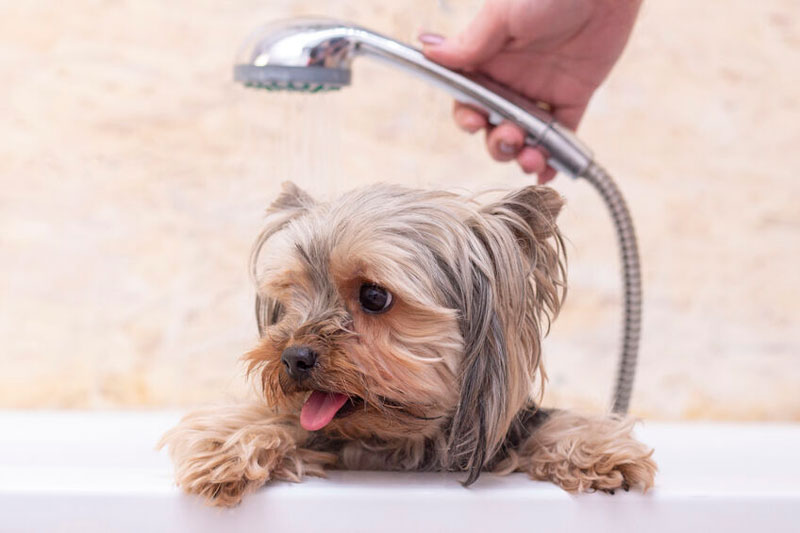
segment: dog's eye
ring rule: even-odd
[[[365,283],[360,286],[359,301],[363,310],[369,313],[374,314],[383,313],[389,309],[393,301],[392,295],[384,288],[372,283]]]

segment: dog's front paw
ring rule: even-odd
[[[551,457],[546,459],[540,456],[530,465],[529,474],[535,479],[550,480],[569,492],[584,492],[597,490],[613,494],[620,489],[627,491],[634,487],[645,491],[652,487],[657,469],[655,462],[649,456],[650,452],[643,448],[634,455],[622,457],[616,454],[587,455],[579,453],[572,457],[565,457],[555,460]]]
[[[283,459],[278,451],[273,449],[261,450],[256,453],[248,453],[239,446],[227,446],[222,442],[212,437],[201,439],[192,446],[197,452],[175,457],[176,481],[181,488],[188,493],[202,496],[207,502],[217,506],[236,506],[244,495],[257,489],[272,477],[272,473],[277,470]]]
[[[651,457],[653,451],[634,438],[632,434],[633,419],[611,417],[590,418],[566,412],[555,412],[548,419],[531,437],[524,445],[520,459],[521,469],[527,471],[532,478],[551,481],[570,492],[602,491],[613,494],[618,489],[627,490],[634,488],[646,491],[653,486],[657,466]]]
[[[652,460],[648,451],[637,442],[636,444],[642,447],[641,453],[634,457],[622,458],[606,456],[590,467],[581,469],[577,468],[572,473],[577,484],[573,483],[574,491],[597,490],[612,494],[620,489],[627,491],[634,488],[646,491],[653,486],[657,468],[656,463]]]
[[[237,406],[199,411],[187,416],[163,437],[159,446],[168,446],[174,464],[177,484],[186,492],[203,496],[208,503],[219,506],[233,506],[238,504],[244,495],[255,490],[271,479],[299,481],[305,473],[320,474],[323,468],[312,461],[304,466],[303,451],[297,448],[297,430],[294,422],[273,415],[260,406]]]

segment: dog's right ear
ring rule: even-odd
[[[251,276],[257,288],[255,307],[259,335],[263,336],[265,331],[268,326],[277,322],[283,312],[280,303],[270,298],[258,289],[259,283],[258,262],[262,250],[270,238],[285,227],[293,220],[304,214],[316,203],[310,195],[291,182],[287,181],[282,183],[282,191],[267,209],[267,223],[254,244],[250,256],[250,266]]]
[[[316,203],[310,195],[291,182],[287,181],[281,184],[281,192],[266,210],[267,218],[267,223],[257,239],[251,253],[251,265],[254,278],[256,273],[255,268],[261,250],[268,239],[283,228],[294,219],[308,211]]]
[[[272,203],[267,210],[268,214],[283,211],[288,211],[305,210],[313,206],[315,202],[309,194],[302,190],[295,184],[289,181],[285,181],[281,185],[282,190],[278,197]]]

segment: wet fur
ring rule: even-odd
[[[557,314],[566,292],[564,245],[554,220],[563,205],[561,197],[549,188],[531,186],[489,203],[448,193],[378,185],[354,191],[331,203],[318,203],[291,183],[268,210],[268,223],[255,244],[250,263],[258,288],[256,307],[261,343],[245,356],[248,372],[261,384],[262,398],[253,404],[212,409],[188,416],[163,438],[175,463],[178,484],[217,505],[236,505],[243,495],[272,479],[300,480],[306,474],[321,475],[324,468],[465,471],[465,484],[472,484],[483,471],[526,471],[532,478],[550,480],[571,491],[651,486],[656,468],[649,449],[631,437],[632,420],[610,416],[587,417],[562,411],[546,413],[536,409],[546,377],[541,364],[540,340]],[[335,418],[320,431],[308,432],[299,427],[299,411],[311,389],[344,393],[356,401],[352,413]],[[280,361],[282,350],[294,343],[312,347],[320,356],[311,378],[299,384],[287,376]],[[358,305],[358,288],[367,281],[388,288],[395,298],[392,308],[382,315],[368,315]]]

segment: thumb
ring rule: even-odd
[[[506,43],[508,38],[507,28],[502,17],[493,3],[487,2],[465,30],[456,37],[451,39],[445,39],[440,36],[429,33],[421,33],[419,38],[423,45],[423,52],[428,59],[448,67],[465,70],[469,70],[476,67],[490,59],[498,53]]]

